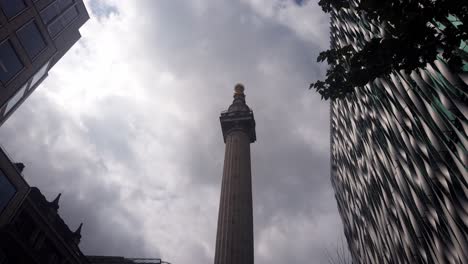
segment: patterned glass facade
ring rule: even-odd
[[[467,135],[468,125],[468,73],[455,74],[440,58],[424,68],[415,70],[409,74],[399,71],[377,79],[343,99],[332,100],[330,108],[331,144],[331,178],[349,247],[354,263],[468,263],[468,171]],[[374,36],[382,36],[384,29],[351,9],[343,9],[331,13],[331,46],[342,47],[349,44],[358,49]],[[466,50],[466,42],[459,47]]]

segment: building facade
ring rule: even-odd
[[[244,87],[239,83],[235,88],[234,100],[227,110],[221,113],[220,119],[224,140],[226,145],[219,211],[214,264],[235,264],[239,263],[248,264],[254,264],[254,251],[252,199],[251,164],[250,151],[250,144],[256,141],[255,122],[252,110],[246,105],[244,91]]]
[[[25,99],[33,92],[47,75],[48,71],[80,38],[79,28],[88,20],[89,16],[82,0],[0,0],[0,126]]]
[[[79,247],[82,224],[72,231],[59,214],[61,193],[55,199],[47,200],[37,187],[29,187],[22,177],[21,172],[24,167],[23,163],[13,163],[0,148],[0,264],[116,264],[120,263],[133,264],[171,264],[160,259],[152,258],[130,258],[106,256],[85,256]]]
[[[331,139],[331,178],[350,251],[354,263],[468,263],[468,175],[467,171],[468,91],[468,72],[456,74],[440,59],[408,74],[402,71],[378,78],[345,98],[332,101],[330,111]],[[359,48],[373,36],[382,36],[384,28],[352,9],[342,9],[331,13],[331,46],[342,47],[349,44]],[[468,46],[461,44],[460,49],[468,53]],[[451,23],[460,23],[454,19]]]
[[[81,239],[81,233],[82,223],[72,231],[59,214],[61,193],[54,199],[47,200],[38,188],[29,186],[23,178],[21,173],[24,167],[23,163],[13,163],[0,147],[0,264],[115,264],[119,263],[136,264],[144,263],[149,264],[171,264],[156,258],[131,258],[107,256],[85,256],[79,247]]]
[[[29,193],[29,186],[22,176],[21,173],[22,166],[19,164],[14,164],[2,148],[0,148],[0,229],[11,222],[19,208],[26,198]]]
[[[70,230],[58,213],[60,194],[53,201],[47,201],[43,194],[35,187],[30,187],[24,201],[17,206],[12,214],[6,215],[2,213],[0,216],[3,222],[0,226],[0,264],[40,264],[44,263],[55,264],[85,264],[90,262],[87,259],[78,247],[81,237],[81,225],[74,231]]]

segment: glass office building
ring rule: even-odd
[[[439,59],[408,74],[404,72],[395,72],[377,79],[344,98],[331,101],[330,123],[331,129],[331,178],[349,247],[354,263],[468,263],[468,174],[467,170],[468,90],[468,72],[456,73],[450,70],[443,60]],[[382,36],[384,29],[352,9],[342,9],[331,13],[331,46],[340,47],[351,44],[357,49],[374,36]],[[460,44],[461,51],[468,52],[467,42]],[[452,23],[461,23],[452,17]]]
[[[47,75],[49,69],[77,42],[80,37],[79,29],[89,18],[82,0],[0,0],[0,126],[25,99],[33,92]],[[23,239],[27,242],[31,237],[22,234],[29,230],[25,225],[20,227],[16,226],[25,219],[29,219],[22,214],[27,211],[37,215],[42,210],[37,210],[28,197],[34,195],[21,174],[22,167],[12,161],[0,146],[0,263],[37,263],[30,259],[32,255],[23,252],[31,252],[39,249],[27,244],[21,244]],[[40,263],[56,263],[43,258],[49,258],[49,253],[41,257]],[[40,252],[52,252],[53,250],[46,249]],[[56,239],[56,234],[51,238]]]
[[[0,0],[0,125],[4,122],[11,114],[37,87],[46,76],[49,69],[77,42],[80,37],[79,29],[89,18],[82,0]]]

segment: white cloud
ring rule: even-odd
[[[296,4],[294,0],[281,0],[277,1],[263,0],[240,0],[251,6],[255,10],[257,14],[265,18],[271,19],[282,25],[284,25],[297,34],[297,36],[313,44],[318,45],[322,48],[327,48],[329,41],[328,33],[329,27],[329,18],[325,13],[321,12],[321,9],[315,1],[308,1],[304,4],[300,6]]]

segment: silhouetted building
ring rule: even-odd
[[[72,232],[58,214],[60,194],[51,202],[47,201],[37,188],[29,186],[21,175],[24,165],[20,163],[13,163],[0,147],[0,264],[25,264],[44,263],[57,264],[88,263],[87,260],[78,248],[81,236],[81,225],[76,231]]]
[[[17,211],[25,199],[29,192],[29,186],[21,175],[21,171],[24,165],[20,164],[14,164],[1,147],[0,149],[0,228],[11,222]]]
[[[113,256],[87,256],[87,257],[91,264],[144,264],[170,264],[170,263],[160,260],[162,259],[154,258],[128,258]]]
[[[226,145],[219,212],[216,243],[215,258],[215,264],[253,264],[254,260],[252,196],[250,143],[256,142],[255,122],[253,112],[245,103],[244,87],[239,83],[235,88],[234,101],[229,107],[227,111],[222,112],[220,118],[224,141]]]
[[[331,177],[348,244],[354,263],[468,263],[467,221],[468,217],[468,186],[467,159],[468,73],[456,74],[450,70],[442,60],[437,60],[422,69],[415,70],[408,74],[403,71],[380,77],[343,99],[331,101]],[[351,8],[332,12],[331,19],[331,45],[336,48],[351,44],[359,50],[372,36],[383,37],[385,29]],[[350,0],[351,6],[358,2]]]
[[[80,37],[79,29],[89,18],[88,14],[82,0],[0,0],[0,122],[0,126],[11,114],[37,87],[47,75],[48,70],[67,52]]]
[[[59,202],[61,194],[51,201],[47,200],[37,187],[30,187],[21,175],[24,166],[22,163],[13,163],[1,147],[0,149],[0,264],[53,264],[126,263],[170,264],[159,259],[129,258],[101,256],[85,256],[79,248],[82,224],[72,232],[58,213],[60,207]]]
[[[81,237],[81,224],[75,231],[71,231],[69,228],[58,214],[60,193],[53,201],[47,201],[37,187],[31,187],[29,192],[24,200],[13,214],[8,219],[9,221],[0,225],[0,263],[10,264],[41,264],[46,263],[51,264],[74,263],[78,264],[89,263],[78,247]],[[2,215],[2,219],[6,218]]]

